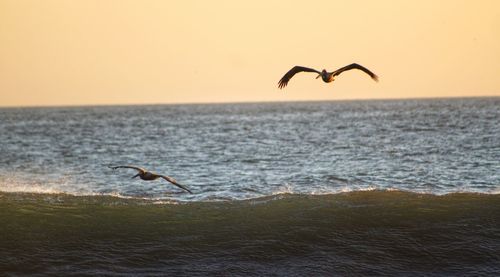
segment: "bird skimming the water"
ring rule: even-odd
[[[146,170],[142,168],[133,166],[110,166],[110,168],[114,169],[123,168],[127,168],[134,169],[138,171],[138,173],[134,176],[132,178],[140,177],[143,180],[150,181],[155,180],[159,178],[162,178],[166,180],[176,186],[192,194],[192,192],[188,189],[182,185],[177,182],[174,178],[164,175],[157,174]]]
[[[345,71],[353,69],[357,69],[361,70],[370,76],[373,80],[378,81],[378,76],[366,68],[356,63],[351,64],[346,66],[338,69],[332,72],[327,72],[324,68],[321,72],[314,69],[300,66],[295,66],[284,75],[279,81],[278,86],[280,89],[284,88],[288,83],[291,78],[297,73],[302,72],[314,72],[318,74],[317,78],[321,77],[324,82],[329,83],[334,81],[334,77],[340,74]]]

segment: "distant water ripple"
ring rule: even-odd
[[[301,194],[334,193],[348,190],[391,189],[438,194],[457,192],[498,193],[500,185],[500,98],[479,98],[475,99],[452,99],[377,101],[190,105],[0,109],[0,137],[1,143],[0,168],[0,191],[61,192],[78,195],[110,194],[195,201],[221,198],[230,199],[245,199],[270,195],[283,190]],[[195,195],[177,194],[177,189],[165,182],[142,182],[130,179],[134,172],[109,170],[108,164],[134,164],[172,176],[192,189]]]

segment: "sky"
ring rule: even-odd
[[[0,106],[35,106],[239,102],[448,97],[500,96],[500,0],[427,0],[327,1],[219,0],[145,1],[115,0],[0,0]],[[317,79],[313,73],[298,73],[284,90],[279,90],[276,83],[288,70],[297,65],[332,71],[353,62],[360,63],[380,76],[378,84],[360,71],[345,72],[329,85]]]

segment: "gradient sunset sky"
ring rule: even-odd
[[[0,106],[92,105],[109,104],[140,104],[269,101],[484,96],[500,96],[500,0],[356,1],[274,1],[270,0],[242,1],[160,1],[94,0],[56,1],[0,0]],[[314,79],[316,75],[303,72],[295,76],[284,90],[277,89],[277,81],[294,65],[333,70],[353,62],[360,63],[379,75],[381,81],[377,84],[360,71],[345,72],[329,85]]]

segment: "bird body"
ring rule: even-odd
[[[145,172],[145,173],[139,175],[140,179],[147,181],[150,181],[155,180],[161,177],[160,176],[160,175],[149,172]]]
[[[318,74],[317,78],[321,77],[324,82],[327,83],[333,82],[336,79],[333,77],[337,76],[343,72],[353,69],[357,69],[362,71],[369,75],[373,80],[378,81],[378,76],[366,68],[356,63],[351,64],[343,67],[336,70],[332,72],[327,72],[324,68],[321,72],[312,68],[309,68],[301,66],[295,66],[291,69],[279,80],[278,85],[280,89],[284,88],[288,83],[291,78],[296,74],[300,72],[313,72]]]
[[[155,180],[159,178],[162,178],[176,186],[190,193],[192,193],[189,189],[184,186],[180,184],[173,178],[169,176],[154,173],[146,170],[146,169],[134,166],[130,166],[126,165],[128,166],[117,166],[109,167],[113,169],[123,168],[127,168],[134,169],[138,171],[138,173],[131,178],[141,177],[139,178],[146,181],[150,181]]]
[[[334,81],[333,71],[332,73],[328,73],[325,69],[323,69],[320,75],[317,76],[317,78],[321,77],[324,82],[329,83]]]

